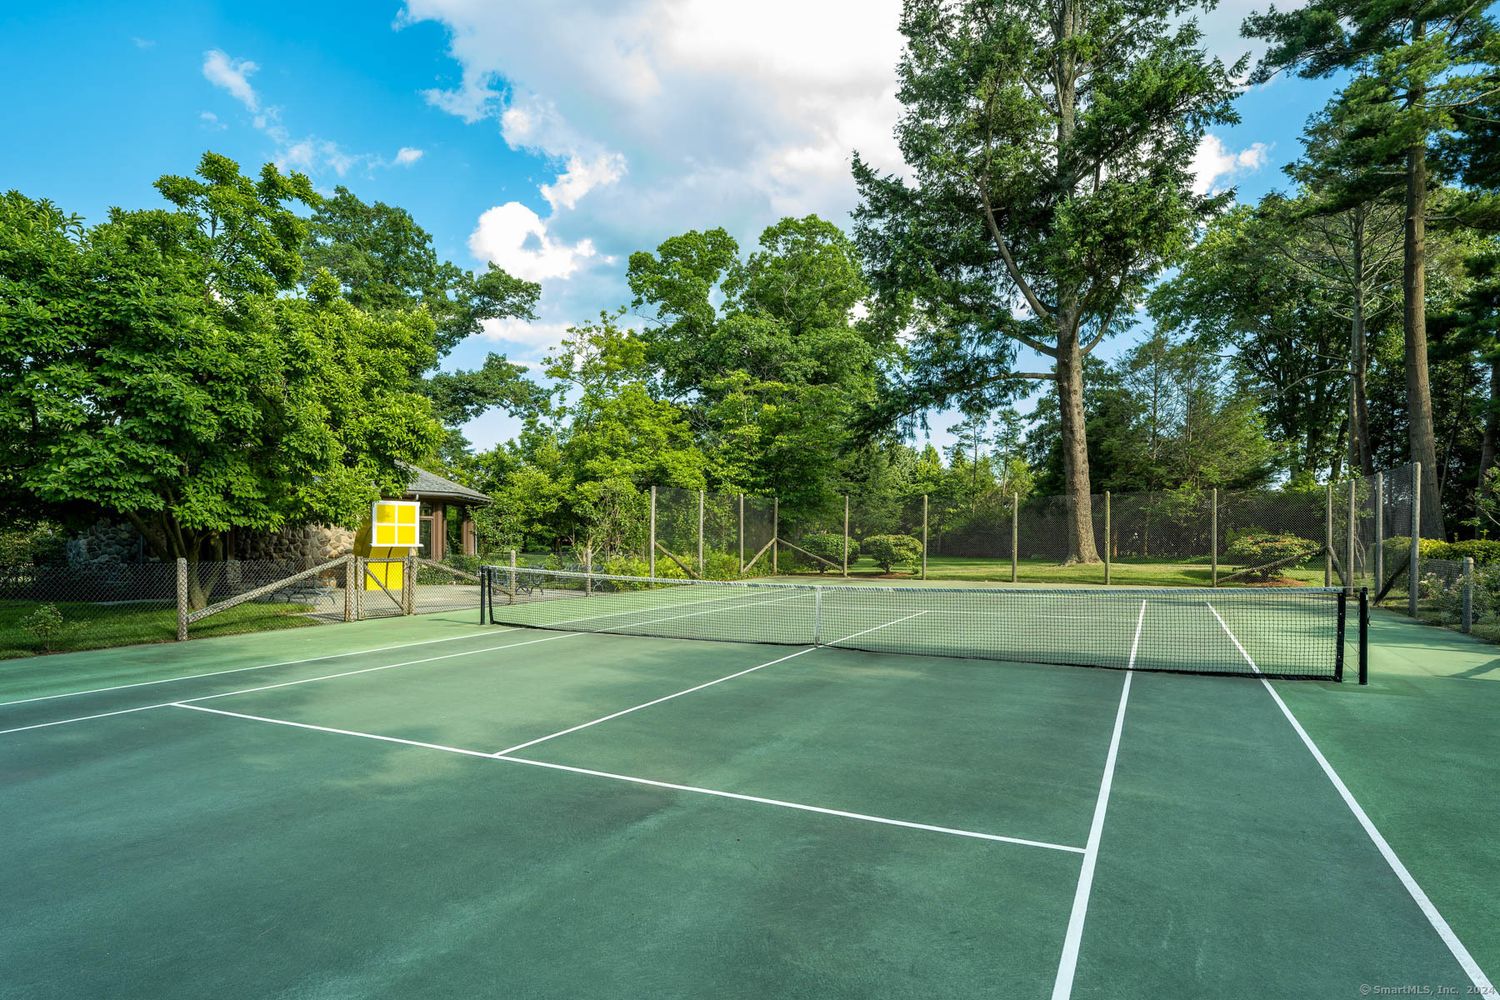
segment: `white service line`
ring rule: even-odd
[[[1106,760],[1104,773],[1088,838],[1052,995],[1053,1000],[1070,1000],[1074,980],[1086,915],[1123,728],[1133,673],[1133,666],[1139,646],[1147,603],[1142,599],[1130,656]]]
[[[515,627],[461,635],[407,642],[385,646],[268,663],[258,664],[209,672],[144,681],[35,697],[0,703],[0,708],[58,699],[110,692],[181,681],[291,665],[296,665],[323,660],[378,653],[421,645],[426,645],[463,639],[488,638],[493,635],[515,630]]]
[[[338,735],[349,736],[452,753],[489,760],[573,773],[627,783],[748,802],[878,824],[945,834],[959,837],[1081,854],[1085,849],[1071,846],[899,820],[726,791],[672,783],[596,770],[502,755],[395,737],[221,710],[183,702],[171,706],[258,722]]]
[[[833,646],[845,641],[898,624],[927,613],[927,611],[920,611],[915,613],[857,632],[823,644],[825,646]]]
[[[745,675],[813,651],[817,647],[808,647],[798,651],[707,682],[630,707],[596,719],[497,751],[497,755],[505,755],[624,716]]]
[[[1383,836],[1324,755],[1259,668],[1211,602],[1205,602],[1223,630],[1251,668],[1360,824],[1433,928],[1470,979],[1477,995],[1489,997],[1500,995],[1477,962]]]
[[[541,638],[424,658],[289,681],[203,696],[196,698],[165,702],[79,717],[58,720],[1,730],[0,735],[9,734],[174,706],[188,702],[195,702],[251,693],[318,681],[333,679],[465,656],[475,655],[577,636],[586,633],[560,633]]]

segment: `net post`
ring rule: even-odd
[[[1356,535],[1357,517],[1357,478],[1351,478],[1349,485],[1348,508],[1348,520],[1346,528],[1345,591],[1352,593],[1355,581]]]
[[[1344,670],[1347,603],[1348,591],[1340,590],[1337,596],[1337,604],[1338,608],[1337,621],[1336,652],[1334,678],[1335,682],[1342,682]]]
[[[1332,587],[1333,555],[1333,514],[1332,485],[1331,481],[1325,485],[1325,535],[1324,558],[1324,588]]]
[[[1384,586],[1384,488],[1383,473],[1375,473],[1375,496],[1374,509],[1375,531],[1374,571],[1373,584],[1377,591]]]
[[[1108,587],[1111,583],[1111,560],[1112,538],[1111,507],[1111,491],[1104,491],[1104,553],[1103,557],[1104,563],[1104,584]]]
[[[780,543],[779,534],[779,496],[773,499],[773,536],[771,553],[772,559],[772,576],[779,576],[779,547]]]
[[[1011,549],[1011,578],[1010,583],[1018,583],[1018,554],[1019,532],[1018,526],[1019,510],[1019,492],[1012,492]]]
[[[1472,632],[1473,614],[1474,568],[1474,561],[1472,557],[1465,557],[1463,563],[1462,604],[1462,632],[1467,634]]]
[[[175,560],[176,578],[176,608],[177,612],[176,629],[176,640],[185,641],[188,637],[188,571],[186,558],[179,557]]]
[[[814,585],[814,615],[812,639],[812,646],[821,646],[822,616],[822,605],[823,587]]]
[[[698,574],[701,579],[705,574],[705,490],[700,487],[698,499],[698,530],[697,534],[698,552]]]
[[[927,576],[928,544],[929,544],[928,509],[929,500],[928,495],[924,493],[923,498],[922,543],[922,553],[921,578],[925,580]]]
[[[1211,540],[1211,586],[1217,589],[1219,572],[1218,563],[1218,490],[1215,486],[1211,491],[1210,530]]]
[[[744,550],[744,494],[740,493],[738,497],[738,551],[739,575],[743,576],[745,571]]]
[[[844,507],[842,573],[844,578],[848,578],[849,529],[850,515],[850,500],[847,492],[844,496]]]
[[[1422,489],[1421,488],[1421,462],[1413,462],[1412,467],[1412,509],[1410,531],[1410,548],[1408,568],[1408,614],[1415,619],[1418,614],[1420,583],[1420,550]]]
[[[654,484],[651,488],[650,501],[648,551],[648,577],[656,579],[656,553],[657,541],[656,537],[657,507],[657,488]]]
[[[1368,684],[1368,632],[1370,616],[1369,609],[1369,592],[1367,588],[1361,588],[1359,592],[1358,651],[1358,685],[1364,685]]]

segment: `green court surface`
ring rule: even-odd
[[[819,598],[820,646],[631,635],[629,625],[678,615],[676,629],[792,628],[804,598],[769,592],[721,608],[685,592],[547,601],[523,609],[556,629],[480,625],[475,614],[399,619],[41,658],[0,666],[0,997],[1330,997],[1411,994],[1483,996],[1500,961],[1497,719],[1500,715],[1500,650],[1380,615],[1371,627],[1371,685],[1100,669],[912,653],[919,640],[955,652],[986,613],[980,602],[952,617]],[[1132,664],[1172,669],[1279,653],[1320,634],[1308,619],[1161,596],[1075,620],[1042,614],[1018,622],[1069,649],[1128,650]],[[884,637],[886,652],[852,647],[859,631]],[[566,631],[590,621],[624,635]]]

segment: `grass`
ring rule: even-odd
[[[61,653],[143,643],[170,642],[176,638],[176,609],[153,602],[110,604],[55,602],[65,625],[50,641],[48,650],[22,627],[21,621],[41,606],[35,601],[0,601],[0,660],[33,656],[48,652]],[[236,633],[300,627],[316,623],[307,616],[308,608],[297,604],[248,602],[212,616],[190,627],[194,638]]]
[[[1161,560],[1131,558],[1114,561],[1111,567],[1111,583],[1116,585],[1177,587],[1186,586],[1209,586],[1213,583],[1211,566],[1197,559]],[[1006,560],[953,556],[929,556],[927,579],[979,582],[1010,582],[1012,565]],[[1104,584],[1104,568],[1102,564],[1063,565],[1046,559],[1021,559],[1018,566],[1018,582],[1056,584]],[[1310,564],[1282,571],[1279,582],[1285,585],[1322,586],[1323,566]],[[850,568],[850,576],[870,579],[886,578],[886,574],[869,560],[860,560]],[[1219,569],[1220,582],[1240,567],[1221,562]],[[890,579],[907,579],[918,575],[914,572],[897,572]],[[1246,580],[1238,579],[1227,583],[1236,586],[1246,585]],[[818,576],[811,572],[797,575]],[[831,572],[824,577],[839,575]]]

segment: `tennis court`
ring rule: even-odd
[[[1333,592],[976,591],[677,585],[489,570],[484,614],[433,616],[47,658],[12,669],[0,690],[0,854],[0,996],[1035,997],[1359,996],[1416,984],[1475,996],[1500,945],[1491,910],[1498,881],[1486,799],[1467,816],[1421,818],[1423,797],[1496,776],[1493,763],[1389,733],[1400,759],[1364,762],[1364,743],[1398,697],[1418,711],[1413,677],[1383,680],[1377,620],[1371,687],[1353,684],[1363,645],[1357,614]],[[1456,727],[1492,721],[1494,664],[1476,651],[1468,688],[1442,711]]]

